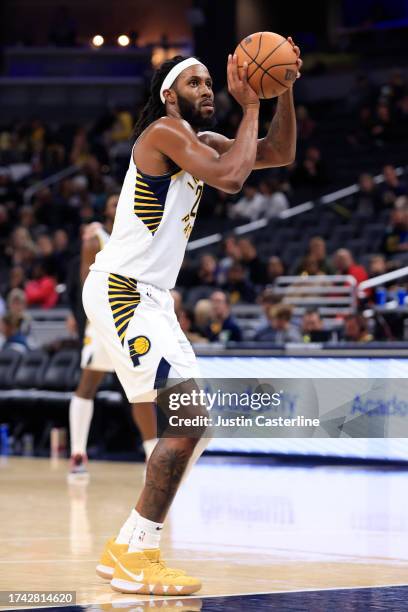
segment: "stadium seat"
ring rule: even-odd
[[[351,240],[347,243],[347,248],[349,248],[357,260],[361,255],[375,251],[372,244],[368,238],[364,237],[365,238],[359,238]]]
[[[34,350],[36,351],[31,351],[23,355],[15,375],[13,386],[18,389],[31,389],[38,388],[42,379],[44,371],[48,363],[49,359],[48,355],[44,352],[40,350]]]
[[[355,228],[350,225],[345,226],[341,226],[336,228],[331,237],[332,239],[337,240],[337,242],[343,246],[347,245],[349,241],[353,239],[355,232]]]
[[[282,254],[282,259],[287,266],[292,266],[297,263],[298,259],[303,255],[304,251],[304,244],[293,243],[289,244],[285,248]]]
[[[113,373],[112,372],[108,372],[103,379],[98,389],[98,391],[110,391],[114,389],[115,389],[115,378]]]
[[[64,350],[57,353],[52,357],[50,362],[43,375],[41,382],[41,387],[48,390],[59,391],[68,391],[74,389],[77,381],[75,375],[78,368],[79,356],[77,351]]]
[[[0,351],[0,389],[9,389],[13,387],[15,373],[20,362],[22,357],[21,353],[11,350],[6,350]]]

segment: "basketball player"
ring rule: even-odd
[[[87,460],[86,448],[90,426],[94,408],[94,399],[98,388],[106,373],[114,370],[110,358],[100,341],[97,333],[89,321],[86,327],[81,360],[82,373],[78,386],[71,400],[69,411],[71,453],[70,470],[68,476],[68,482],[83,482],[88,481]],[[85,281],[89,268],[94,262],[97,252],[101,250],[109,240],[112,229],[119,195],[111,195],[107,200],[105,208],[105,224],[94,223],[86,228],[82,242],[80,272],[81,284]],[[143,445],[147,461],[157,441],[156,436],[156,417],[154,404],[143,406],[137,404],[132,407],[133,418],[141,433],[143,441]]]
[[[227,74],[229,92],[242,107],[243,115],[235,139],[231,140],[205,129],[213,126],[214,100],[211,77],[206,67],[197,59],[177,57],[163,63],[152,78],[150,97],[136,125],[136,141],[120,196],[111,239],[97,256],[84,285],[83,298],[86,313],[104,344],[130,402],[148,401],[153,396],[158,369],[165,363],[181,379],[199,378],[199,373],[195,356],[177,321],[170,290],[174,287],[196,216],[204,183],[230,193],[237,193],[253,169],[288,165],[295,159],[296,127],[292,90],[279,96],[276,111],[266,137],[258,139],[259,99],[247,82],[247,64],[240,79],[236,55],[228,57]],[[137,503],[115,539],[108,541],[97,569],[98,574],[111,580],[112,589],[125,593],[186,595],[201,589],[200,581],[182,571],[168,568],[160,556],[160,536],[165,518],[184,472],[202,449],[202,441],[188,437],[160,438],[148,462],[146,483]],[[290,41],[296,52],[300,69],[299,49]]]

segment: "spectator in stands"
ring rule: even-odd
[[[397,197],[394,203],[394,208],[397,209],[408,209],[408,196],[404,195],[405,196],[401,196]]]
[[[328,180],[328,175],[325,163],[322,161],[321,152],[316,146],[307,147],[304,160],[295,164],[290,177],[291,184],[295,187],[310,187],[319,188],[327,184]]]
[[[258,190],[255,184],[248,180],[243,187],[243,195],[230,209],[230,219],[244,219],[250,221],[255,221],[261,216],[264,209],[264,199],[262,195]]]
[[[408,193],[407,185],[398,176],[395,167],[390,164],[388,164],[383,167],[384,183],[380,187],[380,195],[383,205],[388,206],[392,206],[397,198],[400,196],[406,196]]]
[[[7,168],[0,168],[0,204],[6,204],[10,202],[20,202],[20,197],[16,187],[12,180],[10,172]]]
[[[16,316],[20,321],[20,330],[25,336],[29,336],[31,327],[31,318],[27,311],[27,301],[25,295],[25,293],[22,289],[16,288],[11,290],[7,297],[7,306],[8,310],[11,314]]]
[[[369,278],[373,278],[377,276],[381,275],[387,272],[386,258],[381,254],[371,255],[368,266],[368,274]]]
[[[344,340],[348,342],[352,342],[365,343],[373,341],[373,336],[369,333],[368,328],[367,320],[360,314],[350,314],[345,317],[344,324]]]
[[[298,140],[304,142],[309,140],[314,133],[316,126],[316,122],[311,119],[309,113],[308,109],[302,105],[296,107],[297,132],[298,136]]]
[[[29,266],[32,262],[36,254],[36,248],[34,242],[33,242],[27,229],[22,227],[17,227],[13,232],[11,236],[10,245],[6,250],[10,257],[12,265],[16,265]]]
[[[313,331],[319,331],[323,329],[323,322],[320,315],[319,310],[316,308],[311,307],[311,308],[306,309],[303,315],[302,322],[302,333],[307,334]]]
[[[324,274],[333,274],[333,268],[327,256],[327,250],[326,243],[325,239],[320,236],[315,236],[310,239],[307,254],[314,258],[318,265],[318,269]]]
[[[399,69],[394,69],[391,73],[387,84],[385,87],[386,91],[381,93],[385,94],[392,104],[394,105],[404,97],[408,92],[408,87],[403,72]]]
[[[215,189],[214,192],[215,197],[212,206],[213,206],[213,210],[212,214],[217,217],[221,219],[231,218],[230,211],[231,208],[234,208],[234,202],[231,195],[221,190]],[[209,190],[205,190],[203,197],[204,203],[203,200],[200,204],[200,215],[202,212],[202,207],[203,203],[209,206],[209,202],[205,199],[204,199]]]
[[[267,312],[268,324],[256,333],[254,340],[260,342],[270,342],[276,344],[284,344],[290,342],[300,342],[302,338],[298,328],[291,323],[293,311],[291,305],[281,304],[274,306],[270,306]]]
[[[194,318],[197,329],[200,334],[204,335],[205,331],[208,326],[212,316],[212,305],[210,299],[201,299],[197,301],[194,307]]]
[[[391,213],[390,225],[385,232],[383,242],[383,251],[387,256],[391,256],[408,253],[408,210],[407,206],[402,208],[394,208]]]
[[[39,235],[36,241],[37,255],[45,261],[49,262],[53,261],[54,249],[53,241],[51,237],[48,233],[44,233]]]
[[[335,274],[344,275],[349,275],[353,276],[356,280],[358,284],[365,280],[367,280],[368,276],[365,268],[361,265],[355,263],[354,259],[350,250],[342,248],[337,250],[334,256],[334,264]]]
[[[9,272],[8,285],[6,291],[6,293],[16,288],[22,289],[23,290],[25,286],[26,278],[25,271],[23,266],[17,265],[11,268]]]
[[[64,224],[64,219],[59,217],[59,209],[55,205],[51,189],[47,187],[42,187],[34,196],[32,205],[35,216],[39,224],[45,226],[52,227],[59,223]]]
[[[88,140],[88,136],[85,127],[81,126],[76,128],[76,132],[74,137],[70,154],[70,163],[80,165],[80,164],[85,162],[88,158],[90,153],[90,144]]]
[[[237,254],[241,263],[248,269],[250,282],[254,285],[266,284],[266,270],[265,263],[260,259],[253,241],[248,238],[240,238],[237,242],[238,248],[239,250]]]
[[[1,332],[4,338],[4,343],[2,347],[3,350],[14,350],[22,353],[27,351],[29,347],[28,346],[27,340],[20,328],[20,317],[11,313],[7,313],[1,321]]]
[[[212,342],[224,342],[232,341],[239,342],[242,338],[241,330],[231,314],[231,309],[228,296],[222,291],[214,291],[211,296],[212,315],[205,333],[206,337]]]
[[[347,140],[354,149],[365,149],[372,145],[372,134],[373,120],[371,108],[366,105],[361,108],[359,112],[359,118],[357,126],[352,133],[348,135]]]
[[[179,312],[178,320],[182,330],[185,334],[188,340],[192,343],[207,343],[208,339],[201,334],[195,325],[194,318],[194,314],[192,310],[186,308],[182,308]]]
[[[281,186],[281,185],[277,179],[263,179],[259,185],[259,190],[263,197],[263,209],[260,213],[260,217],[268,219],[279,217],[281,213],[289,208],[289,201]]]
[[[196,277],[192,283],[192,284],[196,285],[209,287],[213,287],[217,286],[217,261],[215,257],[210,253],[206,253],[201,256],[199,261],[199,265],[196,273]]]
[[[65,282],[70,255],[69,240],[67,232],[63,229],[57,229],[53,235],[53,259],[58,280],[59,283]]]
[[[281,302],[281,296],[277,294],[273,287],[266,287],[259,297],[258,300],[263,312],[262,316],[259,322],[259,328],[257,331],[268,325],[269,320],[268,315],[269,310],[271,306],[275,306]]]
[[[114,116],[115,120],[109,135],[112,142],[117,143],[121,143],[125,142],[129,147],[129,142],[132,136],[133,130],[133,119],[131,113],[127,109],[123,108],[119,109],[120,108],[114,110]]]
[[[3,246],[6,240],[9,236],[12,229],[12,223],[8,209],[5,205],[0,205],[0,246]]]
[[[379,192],[372,175],[368,173],[362,173],[359,177],[359,191],[353,196],[353,209],[357,214],[367,216],[367,217],[371,216],[376,212],[382,210],[381,201]]]
[[[373,85],[366,74],[358,74],[354,83],[347,95],[346,103],[349,110],[355,110],[363,108],[369,108],[373,102],[375,93]]]
[[[189,286],[191,287],[188,293],[187,300],[189,304],[195,304],[200,299],[208,298],[214,289],[218,286],[217,279],[217,259],[211,254],[208,253],[201,256],[197,270],[194,271],[190,278]]]
[[[34,264],[32,275],[32,280],[28,281],[25,288],[25,293],[28,306],[37,306],[46,309],[54,307],[58,301],[58,295],[56,291],[56,280],[47,269],[46,265],[43,261],[39,260]]]
[[[218,282],[222,285],[226,280],[227,276],[227,272],[230,266],[236,261],[240,261],[242,257],[241,247],[239,247],[237,238],[233,235],[229,235],[224,239],[222,247],[223,247],[223,253],[224,255],[219,262],[218,269]]]
[[[304,342],[309,342],[314,341],[314,337],[318,331],[319,332],[323,331],[323,322],[320,316],[318,309],[314,308],[310,308],[305,311],[302,320],[302,324],[301,331]]]
[[[240,302],[253,303],[255,299],[256,295],[253,285],[246,277],[246,271],[243,265],[238,262],[234,262],[227,272],[227,282],[221,287],[229,296],[230,302],[232,305]]]
[[[318,276],[326,274],[320,266],[319,262],[314,255],[308,254],[302,260],[299,266],[298,273],[301,276]]]
[[[277,278],[285,274],[285,270],[284,265],[280,257],[274,255],[269,258],[267,266],[266,279],[266,283],[273,284]]]
[[[19,215],[19,222],[21,227],[26,228],[29,232],[32,239],[34,236],[37,224],[35,215],[33,207],[26,205],[20,208]]]
[[[396,140],[396,130],[388,104],[380,102],[377,106],[371,130],[371,133],[374,144],[378,146],[382,147],[386,144]]]
[[[398,125],[398,131],[400,132],[401,140],[403,141],[407,138],[408,134],[408,95],[406,95],[398,101],[396,112],[397,118],[396,116],[396,121]]]

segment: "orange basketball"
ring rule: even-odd
[[[240,42],[235,51],[238,58],[238,67],[242,69],[245,60],[248,64],[248,82],[261,99],[268,99],[278,96],[292,86],[297,74],[296,54],[288,40],[279,34],[271,32],[258,32],[248,36]],[[240,70],[240,77],[243,71]]]

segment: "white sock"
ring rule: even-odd
[[[137,525],[138,521],[140,517],[139,513],[134,509],[132,509],[131,513],[123,525],[115,541],[118,544],[129,544],[133,533]]]
[[[71,400],[69,410],[70,437],[71,449],[71,455],[80,454],[86,454],[86,450],[89,431],[94,408],[94,404],[93,400],[80,398],[74,395]]]
[[[163,527],[163,523],[157,523],[149,520],[139,515],[136,528],[134,530],[130,540],[128,552],[136,552],[148,549],[154,549],[159,548],[160,544],[161,531]]]
[[[147,463],[157,443],[158,439],[157,438],[154,438],[143,441],[143,446],[145,454],[145,459],[146,463]]]

